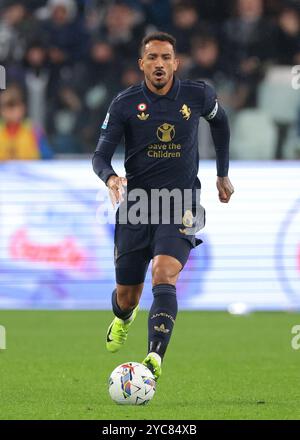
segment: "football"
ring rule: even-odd
[[[134,362],[126,362],[115,368],[111,374],[109,380],[109,393],[113,401],[118,404],[139,405],[145,405],[152,399],[155,393],[156,385],[155,379],[151,371],[147,367],[140,363]]]

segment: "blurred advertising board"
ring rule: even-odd
[[[0,164],[0,309],[111,309],[111,293],[115,284],[113,258],[113,242],[114,228],[113,221],[98,221],[103,214],[103,201],[107,199],[107,189],[92,171],[91,161],[43,161],[39,162],[8,162]],[[230,177],[235,188],[235,192],[229,204],[219,203],[216,185],[215,162],[200,161],[199,175],[202,185],[201,203],[206,208],[206,226],[198,235],[204,242],[191,252],[189,261],[181,274],[177,287],[179,306],[183,309],[223,310],[232,304],[244,304],[249,310],[291,310],[300,308],[300,164],[296,162],[231,162]],[[141,303],[142,308],[149,308],[152,301],[150,264]],[[123,176],[123,167],[121,162],[114,162],[114,168]]]

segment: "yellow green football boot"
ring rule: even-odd
[[[154,352],[150,352],[147,356],[142,363],[144,365],[151,371],[154,376],[156,381],[158,380],[162,373],[161,362],[161,358],[158,354]]]
[[[107,333],[106,342],[106,346],[107,350],[113,353],[118,351],[126,341],[129,329],[136,317],[140,305],[137,305],[129,319],[125,321],[119,318],[115,317],[109,327]]]

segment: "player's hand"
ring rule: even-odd
[[[109,195],[114,208],[115,208],[116,204],[120,203],[124,200],[123,195],[125,191],[123,187],[127,185],[127,179],[123,177],[119,177],[114,175],[112,177],[111,175],[106,183],[106,184],[109,190]]]
[[[219,177],[218,176],[216,185],[219,192],[219,200],[223,203],[228,203],[231,197],[231,196],[234,192],[234,188],[230,181],[229,177]]]

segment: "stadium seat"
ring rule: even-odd
[[[269,160],[274,158],[275,152],[275,148],[277,137],[277,132],[274,124],[268,114],[260,110],[252,109],[239,111],[234,121],[232,133],[231,148],[231,159],[248,160]]]
[[[283,154],[282,155],[283,159],[291,160],[300,159],[300,138],[297,132],[297,130],[295,126],[293,126],[295,125],[291,126],[287,134],[286,140],[283,146],[282,150]]]
[[[259,86],[258,91],[258,107],[270,115],[275,122],[281,124],[291,124],[296,120],[298,111],[300,107],[300,92],[292,87],[292,66],[276,66],[269,69],[266,74],[264,79]]]

